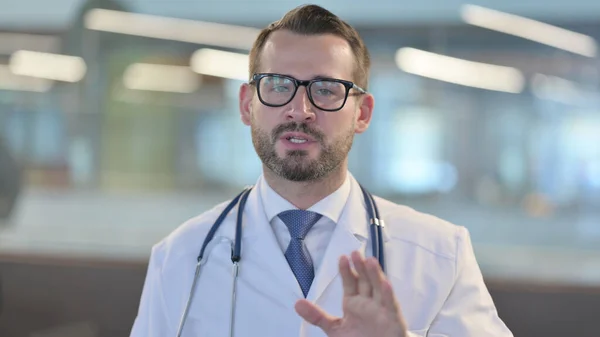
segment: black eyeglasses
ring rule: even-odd
[[[338,79],[326,78],[318,78],[310,80],[299,80],[286,75],[267,73],[254,74],[250,83],[256,86],[259,99],[263,105],[274,107],[280,107],[289,103],[295,96],[299,86],[305,86],[309,100],[317,108],[324,111],[337,111],[343,108],[349,95],[359,95],[366,94],[366,90],[359,87],[352,82]],[[351,88],[357,90],[357,93],[350,93]]]

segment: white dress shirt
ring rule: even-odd
[[[351,188],[350,177],[347,175],[343,184],[334,192],[312,206],[308,210],[322,215],[318,222],[313,226],[307,234],[304,240],[314,265],[315,275],[318,270],[337,223],[347,202]],[[269,186],[262,175],[257,185],[260,197],[264,206],[266,216],[272,228],[276,238],[284,254],[291,240],[290,232],[285,224],[277,215],[288,210],[299,209],[281,196]]]

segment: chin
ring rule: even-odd
[[[310,150],[284,150],[282,155],[280,155],[280,158],[284,160],[293,160],[310,161],[317,160],[319,156],[319,155],[318,151]]]

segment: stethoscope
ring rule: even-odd
[[[232,244],[232,249],[231,260],[233,264],[233,275],[230,320],[230,337],[234,336],[235,309],[237,290],[237,281],[239,274],[239,265],[241,257],[242,218],[246,202],[252,188],[251,186],[246,188],[229,203],[219,216],[207,234],[197,258],[197,263],[193,281],[184,311],[181,317],[176,337],[181,337],[183,330],[192,302],[194,296],[202,265],[206,263],[209,255],[205,254],[216,232],[231,210],[239,203],[236,224],[235,239]],[[382,227],[384,227],[384,221],[380,218],[378,208],[372,195],[361,185],[360,185],[369,219],[369,224],[372,240],[372,256],[377,258],[382,269],[385,273],[385,265]]]

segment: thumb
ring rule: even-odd
[[[340,319],[328,314],[319,307],[305,299],[300,299],[302,300],[297,301],[295,307],[297,313],[305,320],[313,325],[317,326],[323,330],[327,335],[330,332],[339,320]]]

